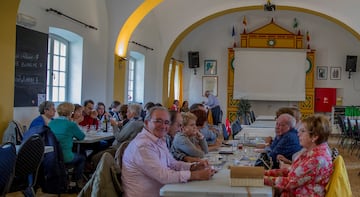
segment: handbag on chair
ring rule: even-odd
[[[273,168],[273,163],[272,158],[267,152],[265,153],[261,153],[259,157],[255,162],[255,166],[262,166],[265,168],[263,169],[269,170]]]

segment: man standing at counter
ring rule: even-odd
[[[205,93],[205,95],[207,98],[208,99],[207,102],[203,101],[203,104],[207,105],[211,110],[213,121],[213,125],[219,125],[217,124],[222,123],[221,116],[222,116],[222,112],[220,106],[219,99],[212,94],[211,94],[209,90],[208,89]]]

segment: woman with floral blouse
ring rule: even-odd
[[[265,171],[264,184],[277,188],[281,193],[281,197],[296,196],[301,196],[324,197],[326,192],[325,188],[328,182],[333,169],[331,153],[327,143],[328,137],[331,131],[331,126],[328,118],[322,115],[311,116],[304,119],[298,133],[300,143],[303,147],[303,150],[292,164],[290,168],[269,170]]]

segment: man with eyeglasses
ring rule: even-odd
[[[186,182],[190,180],[209,180],[214,173],[215,172],[203,163],[188,163],[175,160],[169,151],[166,144],[165,137],[168,132],[170,121],[170,116],[168,110],[163,107],[153,107],[146,116],[144,122],[145,125],[143,129],[129,144],[124,153],[122,161],[122,180],[125,197],[159,196],[160,189],[164,184],[173,183]]]

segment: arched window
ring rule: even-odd
[[[56,103],[67,101],[74,103],[81,103],[82,72],[83,41],[82,37],[72,32],[60,28],[50,27],[49,30],[48,62],[47,85],[47,100],[50,100]]]
[[[63,38],[52,34],[49,35],[48,54],[47,77],[47,100],[50,100],[54,102],[63,102],[67,100],[67,90],[68,84],[67,80],[68,70],[68,61],[69,57],[68,56],[69,42]]]
[[[127,75],[127,95],[128,95],[127,99],[128,103],[135,102],[139,103],[143,103],[144,99],[144,65],[145,60],[144,56],[140,53],[134,51],[130,51],[130,55],[128,64]]]

